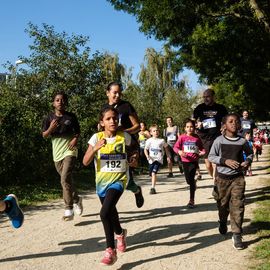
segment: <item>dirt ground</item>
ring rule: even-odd
[[[227,235],[223,236],[218,233],[217,212],[215,202],[211,196],[212,186],[212,181],[208,176],[202,164],[203,180],[199,181],[196,193],[196,209],[187,209],[187,205],[189,192],[183,176],[175,170],[175,178],[167,178],[164,170],[158,176],[157,195],[149,195],[150,180],[147,175],[138,176],[136,182],[142,186],[146,204],[140,209],[136,208],[134,196],[131,192],[125,192],[118,203],[118,208],[122,226],[128,230],[128,248],[126,252],[118,255],[118,260],[110,269],[142,269],[153,270],[166,269],[173,270],[177,269],[186,270],[199,269],[216,270],[223,269],[240,270],[247,269],[254,245],[259,241],[250,223],[253,211],[256,206],[254,202],[256,196],[262,194],[265,189],[263,180],[270,177],[266,170],[269,166],[269,156],[265,155],[269,152],[270,146],[266,146],[264,152],[259,161],[253,163],[253,176],[246,178],[247,185],[246,192],[246,207],[243,238],[247,248],[241,251],[235,250],[232,245],[230,227]],[[105,242],[103,228],[99,218],[100,203],[94,191],[84,193],[84,212],[81,217],[75,216],[74,221],[66,222],[61,220],[63,213],[63,204],[62,200],[44,203],[25,210],[25,221],[23,227],[17,230],[12,228],[8,219],[2,215],[0,222],[0,243],[1,247],[0,256],[0,269],[11,270],[68,270],[105,269],[99,263],[105,248]]]

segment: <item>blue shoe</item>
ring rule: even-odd
[[[19,228],[22,226],[24,219],[24,215],[22,211],[19,206],[17,198],[14,194],[9,194],[4,200],[4,201],[8,201],[10,203],[11,207],[9,212],[4,211],[8,216],[11,221],[14,228]]]

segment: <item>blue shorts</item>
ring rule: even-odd
[[[151,176],[152,173],[156,173],[155,174],[158,172],[161,165],[162,164],[157,161],[155,161],[151,164],[149,164],[149,175]]]

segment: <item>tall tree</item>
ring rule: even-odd
[[[245,93],[245,98],[253,109],[259,113],[265,111],[269,112],[267,101],[270,97],[270,65],[270,52],[269,48],[270,40],[269,24],[270,20],[270,4],[268,0],[241,0],[237,1],[227,0],[203,1],[187,0],[163,0],[159,1],[147,0],[109,0],[116,9],[123,10],[135,16],[140,25],[140,30],[149,36],[153,36],[160,40],[164,40],[170,45],[179,49],[179,54],[184,65],[192,69],[210,84],[230,84],[234,92]]]

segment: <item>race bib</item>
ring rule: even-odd
[[[175,134],[171,134],[167,137],[168,139],[168,141],[176,141],[176,135]]]
[[[183,146],[184,149],[183,149],[185,153],[198,153],[199,151],[198,146],[193,142],[185,142]]]
[[[158,160],[162,159],[162,151],[159,149],[150,148],[149,151],[149,153],[150,157],[154,158],[156,161],[156,159]]]
[[[242,128],[245,129],[251,129],[251,127],[250,123],[247,123],[243,122],[242,124]]]
[[[216,122],[214,118],[206,118],[208,119],[204,119],[202,122],[204,130],[205,129],[215,128],[216,126]]]
[[[126,162],[127,164],[126,158],[126,154],[101,154],[100,157],[100,171],[103,172],[111,173],[112,172],[125,172],[126,170]]]
[[[254,144],[256,145],[260,145],[262,143],[259,141],[255,141]]]

